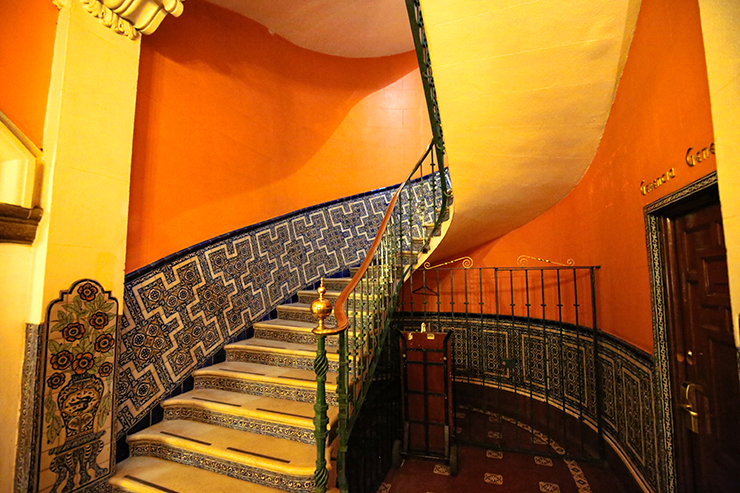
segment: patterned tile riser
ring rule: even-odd
[[[165,420],[189,420],[222,426],[243,431],[286,439],[302,443],[315,444],[313,429],[309,430],[297,427],[272,423],[244,417],[215,412],[210,410],[183,406],[166,406],[164,416]]]
[[[281,307],[277,307],[278,318],[284,320],[299,321],[303,322],[316,323],[316,318],[309,310],[297,310]],[[336,319],[334,315],[326,316],[325,323],[330,326],[337,324]]]
[[[313,293],[299,293],[298,298],[298,303],[305,303],[310,305],[313,301],[318,299],[318,294],[311,292]],[[328,294],[324,296],[324,299],[331,301],[335,306],[338,295]]]
[[[254,337],[260,339],[272,340],[277,341],[300,344],[311,344],[315,345],[317,342],[316,336],[310,333],[305,333],[293,332],[277,329],[270,329],[255,327],[254,330]],[[336,348],[338,345],[338,337],[328,337],[325,339],[326,343],[326,347]]]
[[[324,279],[324,285],[327,290],[340,291],[344,290],[344,289],[349,283],[349,279],[345,280],[333,279]]]
[[[309,389],[293,387],[269,383],[248,381],[226,377],[210,376],[196,376],[194,384],[194,389],[217,389],[226,391],[230,391],[296,401],[313,403],[316,399],[316,388]],[[336,393],[327,389],[326,394],[327,404],[334,406],[338,406],[338,398]]]
[[[274,488],[293,493],[312,493],[314,489],[313,477],[309,478],[297,476],[290,476],[240,464],[189,451],[178,449],[166,444],[143,441],[130,441],[130,450],[131,456],[150,456],[185,464],[246,481]]]
[[[300,290],[362,261],[394,191],[387,189],[326,204],[279,218],[205,242],[129,274],[124,287],[124,308],[120,326],[119,379],[115,434],[119,437],[157,405],[159,401],[183,383],[189,375],[223,347]],[[410,190],[403,193],[402,210],[407,218],[409,193],[418,199],[431,196],[431,184],[427,181],[414,183]],[[414,236],[420,236],[421,224],[413,224]],[[401,228],[408,232],[407,222]],[[431,211],[425,221],[431,221]],[[329,338],[328,345],[336,344]]]
[[[315,357],[305,357],[290,355],[280,355],[265,353],[257,351],[252,352],[247,349],[240,349],[236,350],[227,350],[226,357],[226,361],[254,363],[264,364],[274,366],[287,367],[300,369],[313,370]],[[338,372],[338,361],[329,360],[329,372]]]

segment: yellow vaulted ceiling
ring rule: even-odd
[[[639,8],[639,0],[421,0],[455,199],[455,210],[449,231],[436,255],[444,257],[496,238],[532,220],[563,198],[578,182],[592,161],[603,133],[632,37]]]

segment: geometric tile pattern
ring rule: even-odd
[[[653,362],[648,354],[614,337],[600,332],[596,352],[591,329],[585,328],[578,330],[571,324],[550,325],[492,315],[467,315],[467,320],[459,315],[435,314],[434,319],[427,320],[428,330],[452,330],[453,362],[454,375],[469,378],[471,382],[495,383],[497,387],[526,393],[544,399],[546,395],[549,404],[561,408],[564,401],[569,410],[583,414],[584,421],[594,426],[598,421],[597,388],[596,376],[599,375],[601,394],[601,428],[605,436],[622,454],[650,488],[659,491],[661,465],[663,460],[659,446],[660,426],[658,418],[658,400],[655,392]],[[419,322],[399,312],[395,318],[397,327],[418,328]]]
[[[561,491],[558,485],[554,483],[544,482],[540,482],[539,484],[540,492],[545,493],[560,493]]]
[[[116,435],[120,437],[162,399],[222,347],[300,290],[318,281],[321,276],[327,276],[362,262],[396,187],[389,187],[302,210],[218,237],[172,255],[127,275],[124,292],[124,314],[121,320]],[[428,181],[416,180],[405,194],[421,197],[430,194]],[[408,198],[401,204],[408,211]]]
[[[551,458],[545,457],[535,456],[534,458],[535,464],[543,466],[552,467],[553,463]]]
[[[499,474],[487,473],[485,473],[484,478],[484,482],[497,485],[502,485],[503,483],[503,476]]]

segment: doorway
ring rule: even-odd
[[[718,492],[740,492],[740,443],[737,439],[740,434],[740,385],[737,355],[733,333],[722,219],[715,174],[703,180],[705,186],[695,188],[688,193],[677,193],[663,199],[646,213],[649,230],[652,223],[658,246],[659,264],[653,274],[654,283],[658,278],[663,285],[665,297],[654,296],[654,305],[662,304],[664,327],[656,326],[656,356],[662,352],[664,358],[656,357],[657,363],[667,375],[666,403],[669,407],[666,419],[672,426],[666,426],[666,442],[672,441],[673,464],[668,464],[669,480],[682,493]],[[676,472],[670,479],[671,470]]]

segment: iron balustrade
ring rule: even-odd
[[[419,270],[406,282],[400,296],[396,316],[398,329],[417,331],[423,321],[431,330],[451,330],[453,339],[453,372],[458,398],[458,412],[466,418],[457,421],[458,440],[496,448],[583,459],[603,459],[604,443],[602,432],[602,390],[596,382],[600,382],[599,347],[600,332],[597,324],[596,275],[598,266],[569,267],[516,267],[436,268]],[[470,421],[477,412],[487,416],[485,433],[470,428]],[[544,436],[554,445],[549,453],[538,447]]]
[[[346,458],[350,434],[366,398],[390,329],[391,320],[403,282],[410,277],[420,254],[428,250],[433,236],[446,216],[448,200],[447,176],[443,166],[435,162],[433,141],[405,181],[392,197],[375,239],[365,259],[348,285],[338,297],[334,311],[337,326],[324,328],[322,323],[314,332],[319,340],[315,367],[317,378],[317,398],[315,408],[315,436],[317,440],[317,467],[315,477],[316,491],[322,493],[326,490],[328,475],[325,458],[327,431],[327,407],[324,389],[327,365],[324,337],[337,335],[339,363],[337,380],[339,449],[337,455],[337,482],[342,492],[348,491],[346,472]],[[425,162],[433,172],[424,175]]]
[[[366,398],[390,330],[390,325],[402,285],[411,275],[416,266],[419,255],[427,252],[434,235],[440,231],[441,224],[448,216],[448,208],[452,196],[445,167],[445,147],[421,8],[418,0],[406,0],[407,9],[429,113],[433,137],[428,149],[391,200],[375,239],[358,271],[338,298],[335,309],[336,328],[317,333],[318,349],[315,365],[317,372],[317,394],[316,409],[317,467],[315,477],[315,491],[321,493],[326,491],[328,475],[325,462],[327,409],[323,388],[325,359],[324,338],[336,334],[339,339],[339,364],[337,380],[339,449],[337,455],[337,483],[342,493],[348,492],[346,460],[350,434]],[[431,173],[424,175],[423,164],[427,157],[431,158]],[[420,179],[412,179],[418,171]]]

